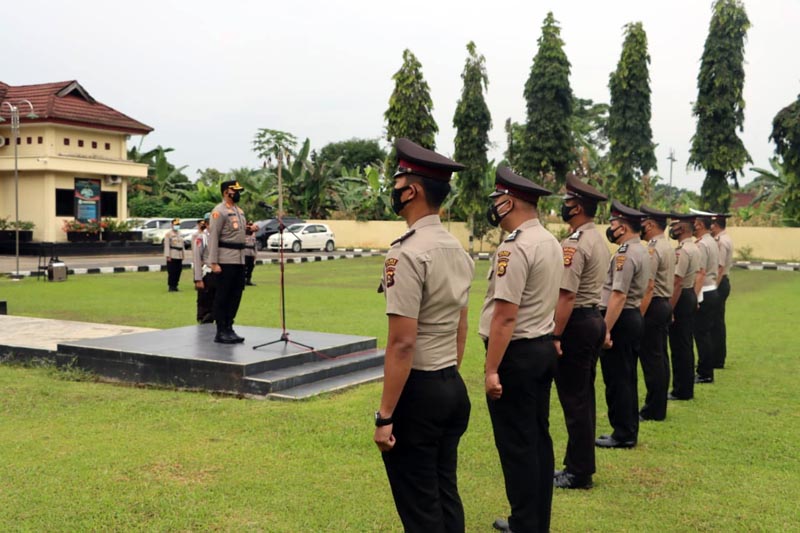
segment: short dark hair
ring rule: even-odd
[[[726,227],[727,221],[727,217],[718,217],[714,219],[713,223],[716,223],[721,229],[725,229]]]
[[[451,191],[451,187],[449,182],[416,176],[424,191],[427,204],[431,207],[435,208],[439,208]]]
[[[711,225],[711,219],[706,217],[697,217],[696,220],[702,223],[705,228],[705,229],[709,230]]]
[[[665,230],[666,229],[667,223],[665,218],[647,218],[642,220],[643,223],[645,220],[649,220],[655,223],[661,230]]]
[[[598,206],[597,202],[582,198],[574,198],[577,202],[583,209],[585,215],[589,217],[595,217],[597,210]]]

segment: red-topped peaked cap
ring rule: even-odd
[[[605,201],[609,198],[592,186],[584,182],[573,174],[569,174],[566,179],[566,186],[567,192],[562,199],[566,200],[575,198],[596,203],[601,201]]]
[[[523,200],[535,204],[540,196],[550,196],[552,192],[536,184],[532,181],[515,173],[509,167],[501,166],[496,169],[495,191],[488,196],[492,198],[506,194]]]
[[[399,138],[395,144],[398,160],[398,168],[393,177],[395,178],[409,174],[440,181],[449,182],[453,172],[463,170],[465,166],[431,150],[425,148],[406,138]]]

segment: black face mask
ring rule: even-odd
[[[487,222],[494,227],[498,227],[502,219],[506,217],[511,210],[507,211],[504,215],[500,215],[498,211],[499,207],[509,202],[506,200],[496,205],[493,203],[488,207],[486,215],[487,217]]]
[[[617,229],[619,229],[619,225],[618,227],[613,229],[610,227],[606,229],[606,236],[610,243],[616,244],[618,237],[615,237],[616,228]]]
[[[391,206],[393,211],[396,215],[400,215],[401,211],[404,209],[405,205],[409,203],[411,199],[405,201],[401,201],[402,192],[412,187],[408,185],[401,188],[396,188],[392,189],[391,196]]]
[[[561,204],[561,217],[564,222],[569,222],[573,217],[577,215],[577,213],[570,214],[570,211],[578,206],[569,206],[565,204]]]
[[[231,199],[234,203],[238,203],[240,200],[241,194],[240,196],[240,191],[235,191],[231,197]]]
[[[645,240],[646,238],[646,234],[647,232],[645,227],[643,226],[640,230],[640,236],[641,240]]]
[[[681,230],[677,230],[674,228],[670,228],[669,231],[669,237],[674,240],[680,240],[681,236],[683,232]]]

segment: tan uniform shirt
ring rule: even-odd
[[[538,219],[532,219],[525,222],[512,232],[498,248],[494,256],[492,268],[489,274],[489,284],[480,317],[479,333],[485,340],[489,337],[496,300],[503,300],[519,306],[515,327],[511,340],[532,339],[552,333],[554,328],[554,314],[563,269],[559,243],[541,224]]]
[[[610,257],[610,253],[602,235],[598,232],[593,222],[589,222],[581,226],[561,243],[564,267],[560,284],[560,288],[576,294],[574,306],[576,308],[596,306],[600,301],[600,295]]]
[[[256,238],[254,234],[247,235],[246,233],[245,238],[245,249],[244,256],[255,257],[257,256],[256,245]]]
[[[229,207],[223,202],[215,207],[211,214],[208,239],[209,255],[209,263],[214,264],[244,264],[245,227],[246,218],[242,210],[235,204]],[[232,244],[235,248],[220,246],[220,243]]]
[[[689,289],[694,287],[696,274],[699,269],[700,261],[700,252],[690,236],[681,242],[675,251],[676,262],[675,275],[682,277],[681,289]]]
[[[664,234],[662,232],[648,242],[648,250],[651,261],[650,270],[650,279],[654,279],[654,284],[653,297],[658,297],[671,298],[673,289],[675,270],[675,255],[672,248],[670,247]]]
[[[709,287],[717,287],[717,277],[719,262],[719,248],[716,242],[710,233],[705,233],[702,238],[696,241],[700,254],[700,259],[699,268],[704,268],[706,273],[703,285],[704,288]]]
[[[639,308],[650,278],[650,261],[648,253],[638,238],[627,241],[620,246],[610,261],[605,281],[602,289],[600,307],[606,309],[612,291],[619,291],[626,295],[624,309]]]
[[[183,238],[179,232],[171,229],[164,237],[164,256],[171,259],[177,259],[184,260],[184,242]]]
[[[733,244],[732,240],[725,230],[722,230],[717,236],[715,240],[718,242],[719,250],[719,263],[723,268],[722,275],[724,276],[728,275],[733,265]]]
[[[457,364],[457,333],[461,311],[468,305],[469,290],[474,274],[474,263],[458,241],[444,229],[438,215],[430,215],[420,219],[410,227],[409,232],[394,242],[386,257],[382,280],[386,302],[386,314],[402,316],[417,319],[417,336],[412,364],[412,368],[426,371],[437,370]]]
[[[194,281],[201,281],[206,273],[210,272],[210,265],[208,262],[208,248],[207,244],[208,236],[207,232],[196,231],[192,236],[192,257]]]

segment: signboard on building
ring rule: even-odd
[[[91,220],[99,220],[101,212],[100,206],[101,198],[101,179],[95,179],[75,178],[75,191],[74,195],[75,201],[75,218],[82,222],[87,222]]]

